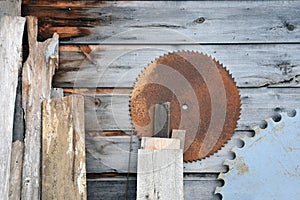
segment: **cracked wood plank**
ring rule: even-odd
[[[298,42],[300,33],[299,25],[300,5],[299,1],[257,1],[253,2],[243,1],[204,1],[200,2],[194,1],[172,1],[116,2],[104,1],[100,3],[96,1],[85,3],[76,3],[74,4],[65,2],[55,3],[51,1],[42,1],[38,3],[31,4],[31,1],[24,1],[22,9],[22,15],[33,15],[39,17],[40,23],[39,34],[40,38],[47,38],[55,32],[58,32],[62,37],[63,43],[84,43],[88,44],[113,43],[117,44],[124,43],[130,44],[135,43],[143,44],[148,43],[162,44],[197,43],[205,44],[210,43],[273,43]]]
[[[189,50],[201,51],[210,54],[222,63],[231,73],[239,87],[251,87],[278,86],[284,84],[285,87],[293,86],[294,87],[299,87],[300,73],[300,44],[273,44],[271,45],[78,45],[63,45],[60,49],[60,66],[54,78],[54,85],[57,87],[82,87],[89,88],[104,87],[131,88],[137,77],[143,69],[154,59],[170,51]]]
[[[42,190],[41,199],[63,199],[86,200],[86,177],[85,154],[85,143],[84,120],[84,100],[82,96],[76,95],[56,99],[52,99],[43,101],[42,110],[43,110],[42,147]]]
[[[37,19],[34,17],[26,17],[27,21],[27,25],[29,48],[29,55],[23,66],[22,95],[22,106],[24,110],[25,126],[25,145],[24,154],[22,188],[22,199],[27,200],[40,200],[40,173],[41,141],[41,104],[44,99],[49,99],[51,93],[52,79],[58,60],[58,35],[54,33],[53,38],[49,39],[44,42],[37,42]]]
[[[18,80],[18,72],[21,68],[22,56],[22,37],[24,30],[25,18],[17,17],[10,17],[6,16],[0,18],[0,63],[1,67],[0,80],[0,92],[3,96],[0,101],[0,129],[2,133],[0,143],[0,197],[5,200],[9,199],[9,180],[10,176],[11,156],[12,145],[13,135],[13,127],[15,104],[16,95]]]

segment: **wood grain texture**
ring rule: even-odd
[[[237,130],[250,130],[251,126],[259,124],[265,119],[275,115],[279,112],[290,112],[294,109],[300,106],[300,88],[259,88],[255,89],[251,88],[240,88],[242,107],[240,118],[238,122]],[[91,132],[96,131],[111,130],[121,130],[128,131],[132,129],[132,126],[130,120],[128,102],[129,104],[129,94],[111,93],[109,94],[99,94],[97,95],[93,94],[89,95],[85,94],[85,111],[86,123],[85,121],[86,130]]]
[[[47,100],[43,101],[42,108],[43,112],[42,139],[42,190],[41,199],[63,199],[86,200],[86,176],[85,153],[85,143],[84,120],[84,101],[82,96],[77,95],[73,95],[67,97]]]
[[[130,136],[116,136],[110,137],[86,137],[86,141],[87,173],[127,173],[128,169],[130,142]],[[184,163],[184,173],[215,173],[224,172],[227,170],[226,166],[222,166],[225,159],[233,159],[233,154],[229,152],[231,148],[236,146],[240,146],[241,144],[239,137],[246,135],[251,135],[253,132],[245,131],[237,131],[234,135],[232,139],[220,150],[212,156],[209,157],[200,161],[190,162]],[[133,136],[132,141],[132,147],[130,165],[129,173],[136,173],[137,169],[137,156],[138,150],[141,145],[139,139],[135,136]]]
[[[167,138],[146,137],[145,137],[142,137],[141,142],[141,149],[150,150],[154,150],[171,149],[180,149],[180,141],[179,139]]]
[[[41,141],[41,104],[44,99],[49,99],[51,94],[52,78],[57,64],[53,61],[58,61],[58,35],[56,34],[51,38],[42,43],[37,42],[37,19],[33,17],[27,17],[27,24],[29,48],[29,55],[23,66],[22,95],[22,104],[25,116],[25,139],[24,162],[23,168],[22,191],[22,199],[27,200],[36,200],[40,199],[40,173]]]
[[[49,7],[50,1],[44,1],[31,5],[31,1],[24,1],[22,11],[23,16],[29,15],[33,15],[38,17],[40,21],[39,35],[41,39],[51,36],[54,32],[58,32],[61,36],[64,43],[84,43],[88,44],[111,43],[129,43],[127,44],[138,43],[173,44],[186,43],[264,43],[299,42],[300,29],[298,29],[300,12],[300,3],[296,1],[257,1],[253,2],[243,1],[204,1],[200,2],[192,1],[185,1],[175,2],[171,1],[121,2],[92,2],[87,6],[83,4],[74,6],[70,3],[55,3]]]
[[[0,0],[0,16],[21,16],[21,0]]]
[[[217,174],[184,174],[184,200],[220,200],[221,198],[214,194],[215,187],[223,185],[221,181],[217,180]],[[93,200],[121,199],[124,199],[126,184],[126,177],[111,177],[113,178],[87,179],[88,191],[88,199]],[[136,187],[137,189],[136,177],[130,177],[128,182],[129,188],[128,196],[127,200],[136,200]]]
[[[12,143],[11,163],[10,169],[9,198],[11,200],[20,200],[21,198],[21,194],[22,176],[23,160],[24,146],[24,142],[17,140],[16,141]]]
[[[175,138],[180,140],[180,149],[184,150],[185,142],[186,130],[179,130],[173,129],[172,132],[172,138]]]
[[[0,197],[5,200],[9,198],[9,184],[11,157],[11,149],[13,137],[13,126],[15,105],[16,93],[18,81],[18,72],[21,67],[22,57],[22,37],[24,29],[25,22],[25,18],[17,17],[1,17],[0,20],[0,66],[0,92],[3,96],[0,101],[0,128],[1,132],[0,149]]]
[[[181,146],[178,144],[176,147],[179,149],[171,149],[172,145],[169,149],[151,150],[146,149],[139,149],[138,152],[137,177],[137,195],[136,199],[141,200],[154,199],[152,200],[166,199],[183,200],[183,150],[178,148]]]
[[[98,87],[121,88],[121,87],[132,88],[137,76],[142,72],[140,71],[156,58],[170,51],[189,50],[201,51],[210,54],[222,63],[231,73],[239,87],[259,87],[268,86],[277,87],[275,86],[294,87],[299,86],[300,62],[299,53],[300,55],[300,44],[289,45],[281,44],[276,45],[272,44],[270,45],[81,45],[77,46],[67,45],[61,46],[60,51],[60,67],[54,78],[54,85],[57,87],[79,87],[94,88]]]

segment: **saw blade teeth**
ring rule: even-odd
[[[160,62],[159,60],[163,57],[178,53],[195,54],[200,54],[205,56],[211,59],[218,64],[218,68],[220,66],[224,69],[223,74],[225,70],[227,74],[226,76],[233,81],[234,85],[233,83],[232,90],[234,86],[237,90],[237,92],[236,96],[238,96],[240,104],[241,105],[241,98],[240,92],[236,86],[236,82],[233,76],[225,66],[218,60],[211,55],[208,54],[203,52],[200,52],[192,50],[193,51],[187,50],[178,50],[176,51],[168,52],[163,55],[158,57],[141,70],[141,71],[133,85],[135,87],[134,88],[139,85],[138,82],[143,78],[145,78],[145,74],[147,73],[147,68],[152,65],[158,62]],[[137,131],[134,126],[134,124],[132,120],[133,116],[131,110],[135,107],[131,107],[132,104],[131,97],[133,97],[133,89],[131,93],[130,92],[129,108],[131,123],[133,130]],[[227,144],[229,140],[220,145],[217,147],[221,147],[219,149],[215,151],[210,153],[205,157],[200,159],[200,160],[209,158],[217,153]],[[236,112],[237,117],[236,115],[237,120],[235,124],[235,127],[237,127],[238,121],[240,119],[241,115],[241,108],[239,105],[239,113]],[[199,161],[199,159],[194,159],[190,160],[185,160],[185,162],[190,162]],[[191,56],[193,55],[188,55]]]

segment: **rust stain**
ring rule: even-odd
[[[166,102],[170,102],[170,130],[182,128],[186,130],[186,144],[191,145],[185,147],[184,160],[187,161],[198,160],[214,153],[221,148],[234,132],[240,112],[240,101],[238,89],[230,75],[222,65],[208,56],[194,52],[176,52],[165,55],[157,59],[145,68],[135,84],[130,99],[130,112],[133,125],[137,132],[138,136],[153,136],[153,126],[150,124],[154,121],[150,111],[155,104]],[[225,104],[226,110],[223,129],[219,130],[214,126],[209,126],[224,113],[217,113],[212,121],[212,93],[214,93],[214,101],[217,102],[216,110],[220,112]],[[214,80],[221,78],[226,94],[225,98],[218,92],[220,87],[213,85],[211,91],[200,72],[208,71],[209,79]],[[171,73],[176,73],[185,78],[184,81],[189,83],[191,87],[187,88],[186,84],[175,79]],[[161,69],[167,66],[173,70],[165,72]],[[218,73],[212,75],[211,70],[216,68]],[[192,109],[199,106],[200,113]],[[187,105],[189,109],[183,110],[182,105]],[[168,87],[162,86],[162,82],[166,83]],[[180,106],[180,100],[186,102]],[[213,137],[215,133],[219,137]]]
[[[285,126],[285,123],[283,122],[273,127],[272,130],[273,133],[282,131]]]
[[[238,171],[238,175],[242,175],[246,173],[249,173],[249,167],[244,163],[242,158],[238,157],[234,160],[234,165]]]

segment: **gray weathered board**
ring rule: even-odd
[[[11,157],[11,153],[13,134],[13,127],[15,104],[18,80],[18,73],[21,68],[22,58],[22,38],[24,30],[25,18],[19,17],[10,17],[6,16],[4,17],[0,17],[0,76],[0,94],[3,96],[0,100],[0,129],[1,131],[0,148],[0,197],[5,200],[9,199],[9,181],[10,175]]]
[[[214,57],[226,66],[232,74],[239,87],[244,87],[283,86],[287,87],[292,86],[299,86],[300,60],[300,44],[292,44],[294,45],[282,44],[254,45],[172,45],[104,45],[74,46],[65,45],[60,48],[60,67],[54,78],[54,85],[57,87],[86,87],[90,88],[101,87],[132,87],[134,82],[139,74],[151,61],[164,54],[171,51],[186,50],[190,50],[201,51]]]
[[[0,16],[20,16],[21,14],[21,4],[22,0],[0,0]]]
[[[147,43],[165,44],[186,43],[257,43],[298,42],[300,33],[299,27],[300,10],[298,1],[259,1],[255,2],[245,1],[234,1],[230,2],[220,1],[205,1],[201,2],[191,1],[172,1],[124,2],[101,2],[91,3],[87,6],[83,3],[76,5],[61,3],[61,9],[58,9],[60,5],[52,4],[46,1],[40,3],[25,4],[22,11],[24,15],[30,14],[40,17],[42,21],[40,30],[42,36],[46,37],[57,31],[63,38],[63,43],[114,43],[118,44]],[[61,26],[63,23],[65,27]]]
[[[217,181],[217,174],[184,174],[184,200],[211,200],[220,199],[219,196],[214,194],[215,186],[221,186],[223,182]],[[96,179],[87,179],[88,193],[88,200],[97,200],[120,199],[124,199],[127,180],[126,177],[119,176],[121,177],[100,178]],[[131,176],[133,177],[129,177],[128,186],[128,194],[127,199],[133,200],[136,199],[136,189],[137,185],[135,176]]]
[[[272,116],[281,111],[291,112],[295,108],[300,107],[300,88],[259,88],[255,89],[249,88],[240,88],[242,107],[240,119],[238,122],[237,130],[249,130],[254,125],[261,124],[264,119]],[[122,130],[129,131],[132,127],[130,120],[128,103],[129,105],[129,94],[122,94],[118,93],[116,94],[111,93],[107,94],[96,94],[98,95],[90,94],[91,95],[85,94],[85,114],[86,122],[85,126],[87,131],[116,130]]]
[[[146,200],[150,199],[157,200],[162,199],[183,200],[183,157],[182,150],[179,144],[180,142],[177,138],[178,142],[177,149],[161,149],[159,150],[141,149],[138,150],[138,160],[137,183],[137,200]]]

